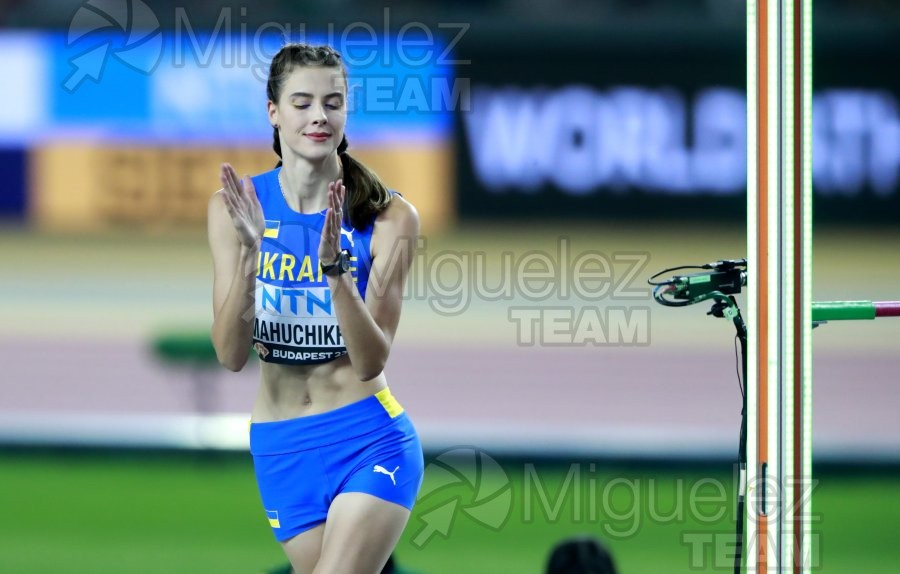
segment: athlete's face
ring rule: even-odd
[[[333,153],[341,142],[346,121],[346,83],[340,68],[313,66],[295,66],[288,75],[278,102],[268,102],[269,121],[274,125],[279,124],[282,144],[282,155],[292,152],[309,161],[321,161]]]

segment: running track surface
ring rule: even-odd
[[[623,302],[632,308],[645,307],[651,310],[650,341],[645,346],[552,347],[520,346],[507,309],[523,302],[476,302],[463,314],[439,317],[426,301],[405,301],[401,327],[386,371],[390,385],[420,430],[427,449],[437,450],[462,444],[521,453],[664,457],[697,456],[732,457],[736,450],[740,408],[732,330],[726,322],[704,316],[706,308],[664,309],[646,298]],[[221,369],[201,376],[157,362],[148,349],[151,335],[170,324],[206,330],[209,323],[210,271],[208,249],[201,235],[177,235],[166,239],[46,237],[8,231],[1,234],[0,280],[0,442],[77,441],[84,428],[115,445],[133,426],[141,426],[145,442],[186,417],[214,418],[228,414],[232,423],[220,432],[236,435],[230,444],[241,444],[259,377],[255,362],[237,375]],[[898,339],[900,319],[827,325],[814,331],[814,449],[817,457],[900,459],[900,400]],[[742,229],[701,230],[695,238],[661,228],[532,230],[467,230],[451,237],[429,238],[429,253],[472,253],[489,245],[489,258],[507,249],[520,253],[536,247],[553,256],[561,236],[571,239],[573,251],[598,247],[609,255],[621,251],[648,253],[650,260],[640,280],[665,267],[743,255]],[[900,240],[898,232],[816,231],[815,300],[900,298],[900,254],[893,248]],[[561,301],[578,308],[581,302]]]
[[[522,349],[434,348],[397,345],[387,371],[390,386],[420,430],[426,447],[434,450],[469,444],[492,452],[639,457],[728,457],[736,450],[740,403],[733,355],[727,353],[669,352],[646,348],[585,350],[563,349]],[[254,362],[238,374],[219,369],[201,378],[185,369],[160,365],[146,348],[126,343],[65,342],[54,346],[54,356],[48,361],[40,343],[7,341],[0,352],[0,360],[6,367],[0,423],[24,418],[40,423],[61,414],[71,427],[61,427],[59,440],[77,439],[80,417],[140,420],[144,417],[232,414],[246,420],[258,382],[258,365]],[[892,378],[898,364],[895,357],[834,352],[815,357],[814,444],[818,457],[900,459],[900,418],[896,414],[900,391]],[[16,441],[15,429],[5,428],[3,440]],[[118,438],[112,433],[108,443],[115,444]]]

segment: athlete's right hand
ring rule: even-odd
[[[265,223],[262,209],[257,196],[251,179],[245,176],[243,180],[239,179],[233,167],[226,163],[221,166],[220,178],[223,188],[223,198],[229,214],[242,244],[247,247],[259,246],[265,230]]]

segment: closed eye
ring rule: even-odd
[[[328,109],[333,110],[337,110],[341,108],[341,104],[327,104],[324,106]],[[309,108],[310,104],[297,104],[293,106],[298,109],[305,109]]]

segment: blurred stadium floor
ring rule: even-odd
[[[387,372],[392,388],[414,418],[429,451],[466,443],[506,455],[532,452],[637,457],[732,457],[736,449],[740,407],[732,326],[706,315],[707,305],[671,310],[650,300],[645,279],[664,268],[745,255],[743,227],[645,223],[609,225],[467,225],[450,234],[428,237],[411,280],[428,287],[408,296]],[[61,236],[11,230],[0,231],[0,361],[0,441],[16,443],[68,442],[242,448],[258,375],[254,363],[240,373],[199,373],[158,363],[148,350],[152,336],[173,328],[207,329],[211,319],[211,263],[204,235],[194,232]],[[828,324],[814,332],[814,443],[817,457],[840,459],[900,460],[900,389],[896,384],[900,320]],[[559,294],[527,298],[517,286],[511,298],[488,301],[470,286],[478,277],[466,276],[462,288],[451,288],[460,271],[447,261],[468,265],[480,253],[489,269],[484,286],[522,279],[501,266],[504,255],[519,263],[528,251],[556,259],[563,241],[571,258],[592,249],[612,259],[622,254],[642,254],[647,262],[640,270],[614,264],[612,282],[633,294],[624,298],[611,292],[598,300]],[[899,231],[836,228],[817,231],[814,246],[814,300],[900,299]],[[509,310],[513,308],[647,309],[648,337],[644,345],[526,345]],[[468,304],[447,312],[462,297]]]
[[[614,554],[620,573],[632,574],[731,571],[730,543],[733,539],[733,485],[729,465],[685,466],[670,463],[645,465],[587,464],[572,459],[558,463],[513,461],[476,473],[476,485],[466,481],[459,463],[428,464],[421,495],[395,553],[401,566],[422,574],[539,574],[554,543],[564,538],[587,534],[601,537]],[[74,450],[0,450],[0,554],[3,573],[34,574],[63,571],[74,574],[151,573],[193,574],[201,572],[256,573],[286,563],[261,510],[249,457],[214,452]],[[813,494],[815,572],[883,574],[896,572],[897,548],[893,530],[872,525],[889,524],[900,508],[898,476],[868,471],[842,471],[831,468],[816,472],[820,482]]]

